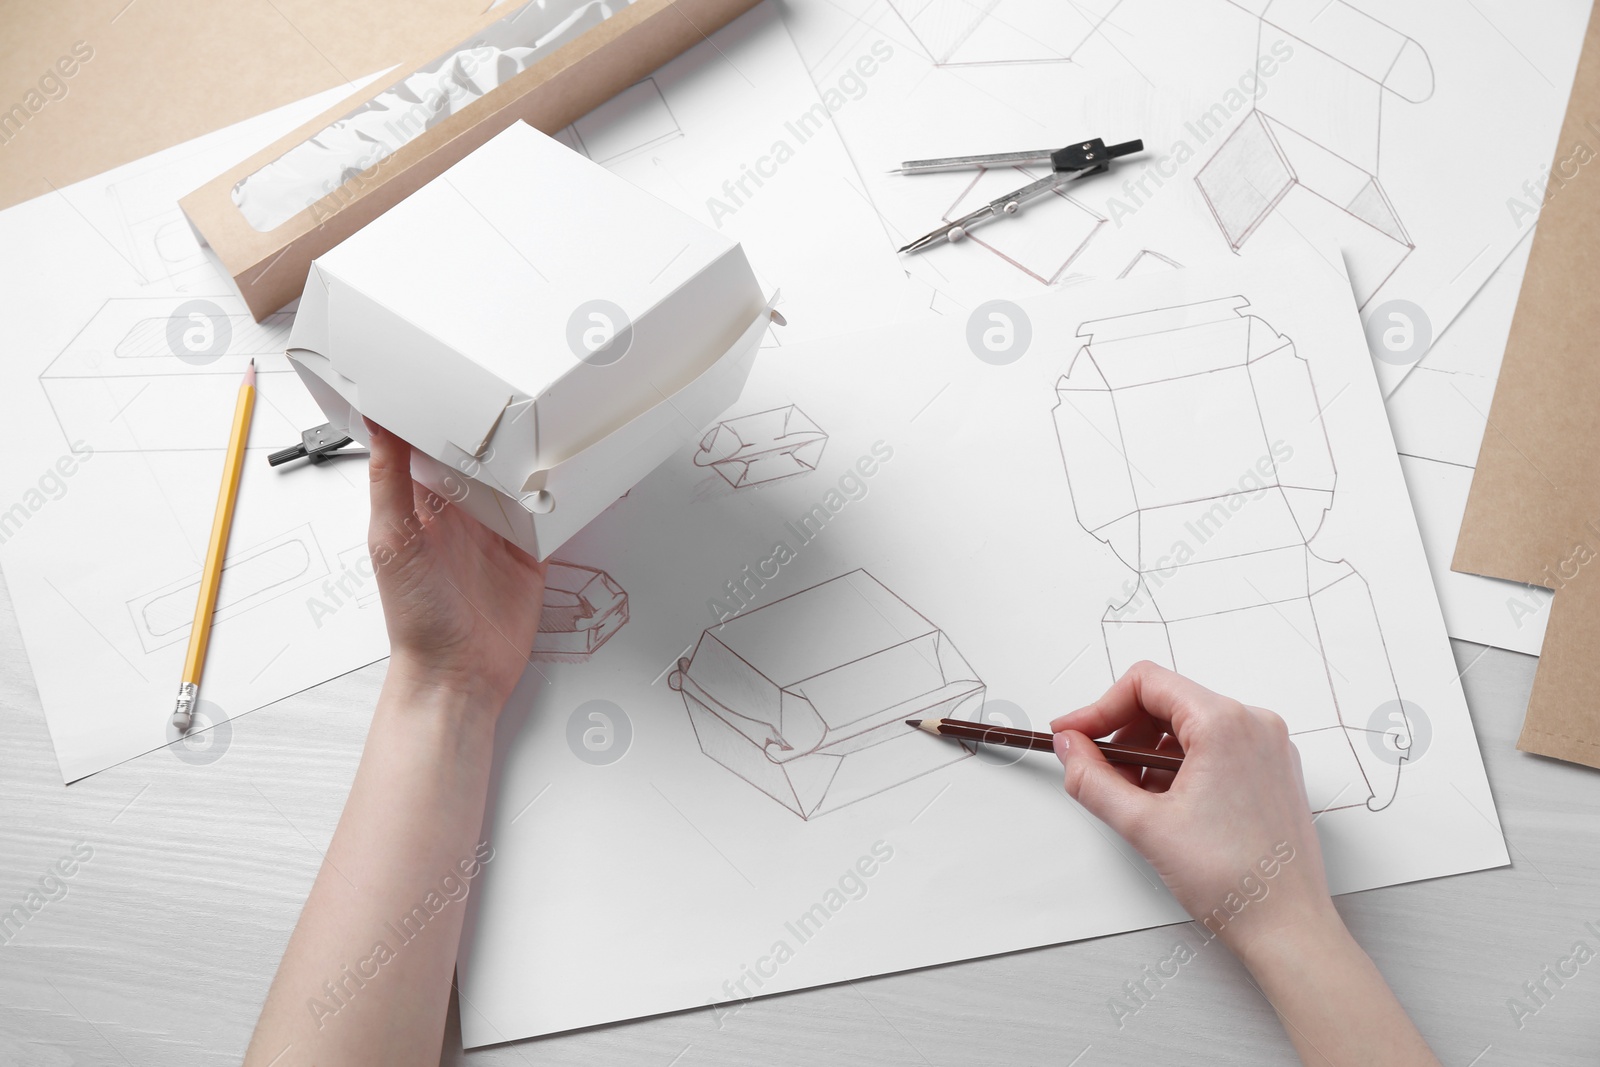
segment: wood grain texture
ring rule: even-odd
[[[160,751],[62,788],[8,595],[0,589],[0,857],[0,910],[11,908],[79,840],[95,850],[66,887],[0,949],[0,1064],[214,1066],[237,1062],[348,790],[385,665],[377,664],[235,721],[229,746],[216,762],[199,767]],[[1273,1013],[1231,958],[1211,946],[1154,991],[1146,1007],[1117,1024],[1107,1000],[1169,955],[1176,940],[1201,943],[1190,927],[1174,926],[757,1000],[721,1020],[703,1010],[465,1053],[448,1041],[441,1063],[486,1067],[533,1064],[808,1065],[1108,1064],[1226,1062],[1237,1067],[1295,1062]],[[1510,868],[1347,896],[1338,905],[1447,1065],[1593,1062],[1600,1045],[1600,960],[1581,969],[1518,1029],[1506,1002],[1583,940],[1600,949],[1585,921],[1600,927],[1600,779],[1594,771],[1514,751],[1535,660],[1460,643],[1455,648],[1514,860]],[[595,959],[598,971],[628,964]]]

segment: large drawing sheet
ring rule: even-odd
[[[227,279],[201,253],[176,207],[176,198],[250,150],[281,135],[349,91],[340,89],[287,107],[0,213],[0,284],[8,329],[0,376],[0,415],[8,426],[7,452],[0,464],[0,557],[64,780],[70,782],[177,739],[168,722],[189,633],[237,386],[248,360],[256,359],[258,396],[196,722],[195,759],[219,750],[228,719],[388,654],[381,618],[363,607],[376,590],[354,567],[365,532],[363,465],[330,464],[285,480],[266,468],[265,450],[285,446],[323,419],[283,356],[290,314],[255,323]],[[181,338],[182,330],[205,331],[192,337],[195,356]]]
[[[1021,294],[1075,273],[1107,278],[1199,262],[1232,252],[1247,257],[1305,243],[1341,245],[1365,318],[1397,299],[1421,309],[1437,337],[1516,244],[1537,208],[1589,14],[1588,0],[1564,0],[1532,7],[1509,0],[1194,0],[1098,0],[1060,5],[1011,0],[982,4],[912,0],[784,0],[789,21],[820,90],[842,89],[836,121],[884,224],[883,240],[897,246],[1040,175],[1013,169],[907,176],[889,172],[904,159],[1061,146],[1070,137],[1143,138],[1147,154],[1119,161],[1109,173],[1022,207],[1023,226],[1009,220],[975,230],[971,241],[906,258],[906,268],[934,303]],[[1386,396],[1405,375],[1406,366],[1377,363]]]
[[[1301,751],[1334,891],[1340,893],[1500,865],[1508,859],[1347,280],[1315,252],[1056,289],[1013,308],[945,318],[763,352],[742,400],[704,440],[666,463],[570,543],[563,555],[627,599],[627,619],[584,655],[544,656],[526,674],[503,723],[495,803],[485,831],[496,852],[475,894],[459,967],[464,1037],[473,1046],[1170,922],[1183,917],[1148,866],[1063,795],[1058,764],[1048,754],[976,753],[905,728],[900,719],[953,713],[1034,728],[1098,695],[1133,659],[1150,656],[1288,718]],[[983,922],[943,922],[951,903],[982,910]]]
[[[213,134],[0,214],[0,283],[7,325],[6,359],[0,363],[0,412],[8,427],[8,449],[0,465],[0,555],[66,782],[174,741],[166,725],[184,652],[238,378],[250,357],[258,359],[260,392],[202,692],[201,728],[208,728],[388,654],[365,548],[367,493],[360,459],[273,472],[264,457],[324,420],[282,355],[292,309],[254,324],[226,277],[196,243],[175,205],[178,197],[338,99],[333,92]],[[814,128],[758,185],[743,174],[785,134],[783,122],[816,106],[816,92],[776,12],[763,7],[741,18],[559,135],[567,144],[741,241],[765,288],[781,290],[790,326],[770,344],[864,326],[896,314],[906,293],[891,253],[873,240],[876,222],[832,127]],[[179,358],[168,335],[174,315],[178,332],[196,327],[227,335],[217,358]],[[749,194],[730,214],[710,211],[709,196],[742,179]],[[196,325],[188,317],[198,299],[213,309]]]

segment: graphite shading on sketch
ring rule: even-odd
[[[1336,472],[1308,364],[1289,339],[1249,312],[1246,297],[1235,296],[1083,323],[1068,373],[1057,381],[1054,417],[1077,520],[1132,571],[1121,601],[1109,605],[1101,624],[1111,669],[1117,676],[1139,660],[1150,659],[1248,703],[1283,714],[1299,749],[1312,808],[1385,807],[1396,794],[1401,761],[1386,760],[1368,743],[1365,727],[1378,708],[1398,704],[1397,687],[1367,582],[1347,561],[1322,558],[1312,545],[1334,500]]]
[[[546,574],[544,598],[538,630],[531,653],[542,659],[578,661],[587,659],[625,625],[629,617],[627,594],[608,573],[591,567],[550,559]]]
[[[1384,106],[1392,101],[1418,105],[1433,95],[1434,79],[1430,60],[1418,42],[1341,0],[1227,0],[1257,19],[1257,66],[1272,76],[1256,79],[1252,106],[1193,179],[1232,249],[1237,251],[1275,215],[1307,239],[1319,234],[1344,252],[1358,304],[1364,306],[1416,247],[1388,196],[1379,172]]]
[[[703,753],[798,816],[807,820],[882,792],[973,754],[969,744],[928,744],[928,735],[905,729],[904,719],[926,717],[980,718],[986,686],[940,629],[865,571],[857,569],[705,630],[692,653],[670,676],[669,685],[680,693]]]

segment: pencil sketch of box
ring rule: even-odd
[[[186,297],[109,298],[38,377],[68,446],[81,439],[100,453],[223,450],[228,441],[233,399],[247,364],[256,360],[258,395],[264,400],[255,416],[253,439],[279,443],[298,438],[300,426],[292,420],[317,419],[318,410],[300,388],[284,353],[293,314],[274,314],[257,323],[238,298],[218,297],[205,301],[215,310],[204,324],[226,349],[209,359],[181,358],[169,337],[175,315],[196,302]],[[198,313],[182,318],[186,326]]]
[[[694,459],[696,466],[712,466],[733,488],[741,488],[811,471],[816,468],[828,439],[827,435],[796,406],[790,405],[719,422],[703,438]]]
[[[1296,239],[1322,238],[1343,251],[1358,305],[1364,306],[1416,247],[1389,196],[1379,170],[1386,108],[1424,104],[1434,93],[1434,74],[1428,54],[1416,40],[1341,0],[1291,0],[1281,3],[1229,0],[1235,6],[1259,20],[1256,36],[1259,69],[1273,76],[1270,97],[1264,80],[1258,80],[1250,110],[1196,175],[1195,182],[1232,249],[1237,251],[1274,215],[1282,216]]]
[[[223,563],[229,579],[220,590],[212,619],[218,624],[329,576],[331,572],[312,523],[305,523],[256,544],[241,546],[228,552]],[[147,653],[188,640],[194,614],[194,604],[200,583],[200,568],[197,562],[193,572],[128,600],[125,604],[142,648]]]
[[[605,571],[552,559],[546,573],[545,592],[538,633],[532,649],[534,655],[563,659],[586,659],[629,621],[627,593]]]
[[[1310,365],[1291,339],[1251,312],[1247,297],[1234,296],[1085,322],[1078,331],[1082,345],[1057,383],[1056,426],[1077,520],[1129,569],[1126,600],[1109,606],[1102,618],[1102,634],[1114,675],[1149,659],[1254,706],[1270,707],[1283,716],[1302,759],[1303,781],[1313,810],[1360,806],[1379,811],[1398,795],[1400,766],[1372,748],[1367,727],[1375,708],[1402,705],[1368,581],[1350,561],[1318,549],[1317,538],[1335,501],[1338,475]]]
[[[805,820],[891,789],[973,754],[967,744],[926,744],[927,736],[906,729],[902,720],[919,717],[978,718],[986,687],[941,630],[863,570],[855,570],[703,631],[691,658],[681,659],[668,684],[681,693],[702,752]]]

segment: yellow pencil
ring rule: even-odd
[[[198,688],[202,673],[226,549],[231,528],[255,397],[255,365],[252,359],[239,388],[231,433],[208,546],[175,710],[171,722],[180,733],[189,730],[198,699]]]

